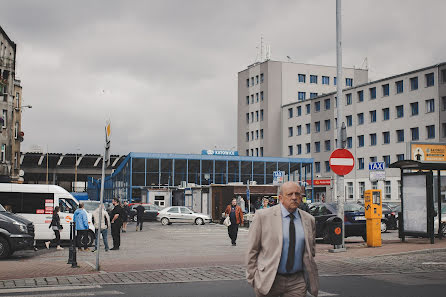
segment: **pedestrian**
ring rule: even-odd
[[[99,207],[94,211],[92,215],[92,221],[95,227],[95,248],[93,252],[97,250],[98,249],[99,241],[99,237],[102,235],[103,240],[106,253],[108,250],[109,252],[108,237],[107,239],[108,233],[108,229],[110,226],[110,218],[103,204],[100,207],[102,207],[101,231],[100,235],[99,233],[99,227],[100,209]]]
[[[111,218],[111,230],[113,241],[113,246],[110,250],[119,250],[120,246],[120,231],[122,226],[123,220],[122,221],[123,215],[123,210],[120,204],[119,200],[120,199],[115,197],[112,202],[114,206],[114,209],[112,210],[110,218]]]
[[[122,232],[125,233],[126,231],[128,219],[130,213],[130,209],[126,200],[121,206],[123,210],[122,217],[122,221],[123,223],[122,228]]]
[[[144,216],[145,208],[140,204],[136,207],[137,217],[136,231],[138,231],[138,224],[140,228],[140,231],[142,231],[143,225]]]
[[[235,246],[236,244],[237,237],[238,231],[238,226],[243,223],[243,214],[241,208],[237,204],[237,199],[233,198],[230,205],[228,205],[225,211],[226,217],[229,216],[231,223],[228,227],[228,234],[231,240],[232,245]]]
[[[248,237],[247,269],[246,273],[247,280],[253,287],[257,297],[289,296],[304,297],[307,291],[313,296],[317,296],[319,284],[317,267],[314,260],[315,252],[315,221],[314,217],[298,208],[302,198],[302,188],[294,182],[286,182],[279,189],[279,204],[270,208],[259,211],[255,216],[249,230]]]
[[[59,206],[56,206],[53,211],[52,220],[49,226],[49,228],[53,230],[55,235],[54,243],[57,247],[55,248],[58,250],[63,250],[63,249],[60,245],[60,232],[63,228],[63,227],[60,222],[59,210],[60,210]],[[47,249],[51,248],[50,247],[51,241],[46,241],[45,244]]]
[[[79,203],[79,208],[74,212],[73,221],[74,221],[76,225],[77,239],[78,246],[80,251],[89,251],[88,244],[88,229],[89,231],[88,218],[87,213],[84,208],[84,203],[80,202],[82,203]]]
[[[265,209],[270,207],[269,205],[269,201],[266,197],[265,199],[264,197],[262,205],[261,204],[260,209]]]

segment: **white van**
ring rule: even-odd
[[[60,206],[60,211],[59,215],[63,230],[60,231],[61,240],[70,240],[70,222],[72,222],[74,211],[78,208],[79,202],[67,191],[61,187],[54,185],[22,184],[0,183],[0,204],[4,206],[9,206],[13,213],[17,214],[27,219],[33,223],[35,227],[35,241],[46,241],[54,238],[54,232],[49,226],[52,219],[52,213],[55,206]],[[89,245],[92,245],[95,237],[94,232],[94,227],[91,222],[91,214],[88,214],[89,226],[88,239]]]

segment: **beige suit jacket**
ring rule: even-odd
[[[246,276],[249,283],[262,294],[266,295],[270,291],[276,276],[281,256],[283,243],[282,226],[282,218],[280,204],[273,207],[257,211],[249,230],[248,239],[247,269]],[[319,283],[317,266],[314,260],[315,252],[315,220],[313,216],[299,209],[299,213],[301,218],[305,235],[305,247],[303,257],[303,262],[304,276],[307,286],[307,291],[314,296],[318,296],[318,291]]]

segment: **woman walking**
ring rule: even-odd
[[[235,246],[238,232],[238,228],[239,224],[243,224],[243,213],[240,206],[237,205],[237,200],[238,199],[234,198],[231,203],[232,204],[228,205],[225,211],[226,217],[228,217],[229,216],[231,223],[228,227],[228,234],[231,240],[232,245]]]
[[[60,245],[60,232],[63,228],[61,224],[60,223],[59,210],[59,206],[56,206],[53,211],[52,220],[49,226],[54,232],[56,238],[52,241],[57,245],[56,249],[59,250],[63,250],[63,249]],[[45,244],[48,250],[50,247],[51,241],[46,241]]]

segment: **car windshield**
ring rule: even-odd
[[[0,203],[0,212],[5,212],[6,211]]]
[[[99,206],[100,202],[98,201],[84,201],[84,207],[86,211],[92,211],[96,210]]]

